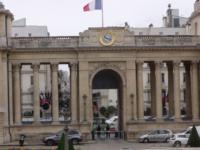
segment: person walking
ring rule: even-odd
[[[106,129],[106,138],[110,138],[110,128],[109,124],[107,124]]]
[[[97,130],[96,128],[98,138],[100,138],[101,132],[101,128],[99,124],[98,123]]]

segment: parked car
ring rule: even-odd
[[[179,147],[183,145],[186,146],[187,146],[187,141],[188,143],[189,136],[186,135],[188,134],[174,134],[172,137],[172,139],[171,137],[169,141],[170,145],[171,145],[175,147]]]
[[[147,143],[150,142],[168,142],[170,138],[171,138],[173,134],[171,130],[167,129],[157,129],[155,130],[154,130],[150,132],[147,134],[143,135],[139,137],[139,142]]]
[[[113,131],[117,131],[118,129],[118,116],[115,116],[111,117],[111,118],[106,120],[106,123],[109,125],[111,130]]]
[[[59,142],[62,136],[62,134],[65,132],[62,130],[58,132],[57,133],[50,136],[44,137],[43,139],[43,143],[44,141],[45,145],[51,146],[53,145],[57,145]],[[77,144],[82,141],[82,136],[80,132],[81,131],[76,130],[72,130],[72,129],[68,131],[68,140],[72,142],[73,144]]]
[[[112,117],[106,120],[106,123],[110,125],[111,124],[117,124],[118,122],[118,116],[112,116]]]
[[[183,145],[186,146],[191,132],[192,126],[189,126],[187,129],[182,131],[182,132],[174,134],[172,137],[173,138],[170,138],[169,142],[172,146],[179,147]],[[200,136],[200,126],[196,126],[196,129],[199,136]]]

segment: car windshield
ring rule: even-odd
[[[186,132],[188,130],[185,129],[183,130],[181,130],[180,133]]]

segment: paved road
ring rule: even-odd
[[[120,140],[107,140],[103,141],[96,141],[95,143],[80,145],[75,147],[82,150],[137,150],[152,149],[165,149],[171,147],[168,143],[153,143],[147,144],[132,142],[128,142]]]
[[[200,150],[200,148],[195,148],[197,149],[191,148],[175,148],[171,147],[168,143],[146,143],[128,142],[120,140],[100,140],[90,143],[86,144],[78,145],[75,146],[75,150],[194,150]],[[0,150],[56,150],[56,146],[53,147],[49,146],[40,145],[36,146],[37,145],[32,146],[27,143],[27,145],[22,147],[16,146],[16,143],[13,143],[13,145],[0,145]]]

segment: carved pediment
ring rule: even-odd
[[[124,27],[109,27],[105,28],[90,28],[87,30],[81,33],[80,32],[79,39],[79,46],[86,47],[94,47],[111,46],[122,46],[126,45],[133,46],[135,45],[134,41],[134,33],[130,31]]]

